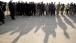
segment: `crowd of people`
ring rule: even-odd
[[[56,2],[47,3],[39,2],[40,3],[28,2],[30,3],[25,2],[21,1],[23,2],[17,1],[19,2],[14,2],[10,1],[8,4],[9,9],[10,13],[10,15],[11,19],[15,20],[15,16],[14,18],[15,15],[24,16],[31,16],[42,15],[40,16],[48,15],[53,16],[54,15],[58,16],[60,12],[62,16],[64,14],[64,10],[67,15],[69,14],[70,15],[75,15],[76,11],[76,3],[70,2],[72,3],[63,4],[65,3],[60,3],[60,1],[57,5]],[[6,3],[1,3],[0,1],[0,23],[1,21],[4,25],[4,18],[5,20],[4,12],[6,11],[5,7],[6,9]],[[45,12],[47,13],[44,13]]]

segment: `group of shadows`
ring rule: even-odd
[[[44,18],[40,19],[37,20],[37,22],[34,23],[34,22],[32,22],[30,21],[30,18],[33,20],[33,18],[32,17],[27,17],[27,18],[20,18],[22,20],[10,21],[8,23],[11,23],[11,26],[7,28],[5,27],[7,30],[4,29],[0,29],[0,35],[9,32],[9,31],[14,31],[10,34],[11,35],[17,32],[20,32],[19,36],[15,38],[14,40],[12,41],[12,43],[16,43],[20,37],[22,36],[29,33],[35,26],[36,28],[35,30],[34,33],[36,33],[41,28],[41,30],[45,33],[45,36],[43,41],[44,41],[44,43],[47,43],[49,38],[49,35],[52,35],[54,38],[56,37],[56,32],[55,31],[56,28],[57,28],[57,24],[63,30],[64,33],[63,33],[67,39],[70,39],[70,37],[66,30],[67,30],[67,27],[64,22],[62,21],[62,19],[60,18],[63,17],[66,23],[69,25],[73,28],[75,29],[75,26],[71,22],[69,19],[66,18],[69,17],[70,19],[73,20],[75,24],[76,23],[75,19],[72,17],[67,15],[67,17],[63,15],[61,15],[61,17],[53,17],[53,19],[52,18],[50,18],[50,21],[47,20],[48,18],[46,18],[46,20],[44,20]],[[11,22],[23,22],[20,25],[18,25],[18,29],[17,26],[15,26],[13,25],[14,23],[11,23]],[[42,23],[39,23],[39,21],[41,20]],[[57,18],[58,21],[56,22],[56,18]],[[1,32],[1,30],[3,30],[3,32]],[[27,21],[24,23],[24,21]],[[4,25],[6,25],[5,23]],[[28,28],[26,28],[28,26]],[[32,23],[32,24],[29,24]],[[45,21],[47,21],[45,22]],[[52,20],[51,20],[52,19]],[[37,24],[38,23],[38,24]],[[9,24],[10,25],[10,24]],[[11,27],[12,26],[12,27]],[[13,29],[12,29],[13,28]],[[17,28],[17,29],[16,28]],[[28,42],[27,43],[28,43]]]

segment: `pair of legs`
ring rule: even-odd
[[[14,11],[10,11],[10,13],[11,19],[15,20],[14,15]]]
[[[50,14],[52,15],[50,16],[55,15],[55,11],[56,10],[52,9],[50,11],[49,9],[49,14]]]

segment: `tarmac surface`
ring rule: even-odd
[[[58,16],[51,16],[53,17],[49,16],[30,16],[32,17],[24,16],[15,16],[16,20],[11,20],[10,17],[7,17],[5,20],[5,24],[1,25],[0,26],[0,43],[76,43],[76,16],[70,16],[64,15],[60,15]]]

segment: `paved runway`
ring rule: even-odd
[[[61,16],[56,17],[58,16],[49,17],[51,16],[43,16],[45,17],[37,16],[30,16],[32,17],[24,16],[21,17],[19,16],[14,17],[16,18],[16,20],[12,20],[9,18],[5,19],[5,24],[1,25],[0,26],[0,43],[76,43],[76,16],[71,16],[63,15],[59,15]]]

